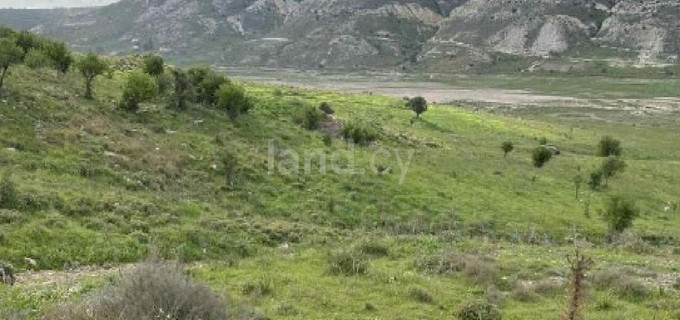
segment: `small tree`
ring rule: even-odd
[[[50,41],[44,44],[43,49],[48,58],[52,61],[54,67],[59,73],[63,74],[67,73],[74,61],[73,57],[66,45],[62,42]]]
[[[416,113],[416,117],[420,119],[420,115],[426,112],[428,108],[428,105],[426,99],[420,96],[411,99],[407,102],[407,106]]]
[[[616,156],[620,156],[622,153],[622,149],[620,141],[615,139],[610,136],[605,136],[600,140],[598,147],[598,156],[603,157]]]
[[[95,54],[89,53],[83,58],[78,62],[78,68],[85,79],[86,89],[85,94],[85,98],[89,99],[93,99],[92,88],[92,84],[94,79],[98,76],[103,74],[108,68],[106,62],[102,60]]]
[[[608,223],[610,231],[613,233],[619,233],[624,231],[632,226],[635,219],[640,215],[639,211],[634,202],[619,196],[613,196],[608,200],[603,216],[604,220]]]
[[[226,83],[221,86],[217,95],[217,104],[218,108],[225,110],[228,116],[234,121],[240,114],[246,113],[251,109],[252,105],[251,101],[247,97],[243,88],[237,85],[230,83]]]
[[[542,146],[538,146],[540,147],[535,148],[532,155],[533,161],[533,165],[537,168],[542,168],[546,163],[550,161],[552,157],[552,152],[547,148]]]
[[[586,273],[592,267],[593,261],[590,259],[582,255],[578,248],[573,257],[568,257],[567,259],[570,265],[571,277],[568,301],[565,312],[562,316],[560,320],[581,320],[587,296]]]
[[[3,88],[4,80],[8,70],[11,66],[18,63],[22,61],[23,54],[22,50],[13,42],[7,39],[0,39],[0,90]]]
[[[501,149],[502,149],[504,153],[504,157],[507,157],[508,154],[514,150],[514,145],[513,143],[509,141],[506,141],[502,143]]]
[[[139,109],[139,103],[152,99],[158,93],[158,87],[156,81],[148,74],[140,72],[133,72],[128,75],[124,89],[121,103],[121,107],[125,110],[135,112]]]
[[[583,177],[581,174],[577,174],[573,179],[574,184],[575,188],[575,197],[577,200],[579,199],[580,191],[584,181]]]
[[[608,180],[612,177],[619,173],[623,172],[625,170],[626,164],[623,160],[615,156],[610,156],[604,160],[602,164],[601,170],[604,180],[606,187],[608,184]]]
[[[164,73],[164,60],[162,57],[154,55],[149,55],[144,58],[143,65],[144,72],[154,77],[158,77]]]

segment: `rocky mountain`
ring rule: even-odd
[[[201,62],[236,65],[277,67],[345,69],[350,68],[417,68],[435,70],[473,70],[490,66],[511,64],[523,69],[559,65],[572,67],[586,61],[598,59],[616,63],[675,63],[680,48],[678,44],[680,5],[676,0],[641,1],[637,0],[200,0],[124,0],[108,7],[71,11],[57,11],[47,20],[43,11],[30,22],[31,12],[23,11],[20,25],[13,19],[20,10],[0,11],[0,23],[16,27],[30,28],[45,34],[64,39],[77,48],[113,53],[137,51],[156,51],[182,62],[192,63]]]

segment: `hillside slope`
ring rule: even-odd
[[[680,134],[674,125],[635,125],[625,122],[578,118],[556,120],[538,115],[506,116],[436,104],[416,122],[401,99],[249,84],[246,91],[255,104],[251,112],[233,121],[220,110],[193,105],[183,112],[168,109],[163,95],[132,114],[116,107],[127,71],[117,70],[95,82],[95,100],[82,99],[83,79],[75,73],[59,76],[50,70],[35,70],[14,66],[0,100],[0,158],[3,198],[17,200],[0,210],[0,256],[21,270],[64,269],[139,261],[149,256],[197,262],[192,273],[239,301],[262,308],[272,319],[306,318],[311,319],[403,318],[436,319],[452,316],[465,301],[482,298],[491,286],[508,298],[500,307],[509,318],[537,320],[560,313],[567,267],[564,260],[574,241],[585,245],[602,275],[593,292],[595,300],[618,306],[600,309],[600,303],[588,305],[589,319],[634,318],[673,317],[678,294],[673,285],[678,270],[677,231],[680,227],[677,196],[680,192],[680,151],[675,147]],[[18,308],[34,316],[54,303],[75,299],[107,280],[72,283],[22,283],[12,288],[0,285],[0,313]],[[627,171],[609,181],[610,186],[593,193],[584,186],[576,197],[574,176],[588,174],[603,161],[594,155],[598,139],[607,133],[623,140]],[[634,200],[642,213],[629,234],[610,243],[608,227],[599,214],[611,194]],[[338,276],[329,273],[329,255],[362,249],[371,254],[366,275]],[[303,129],[295,119],[308,106],[314,107],[328,101],[336,113],[326,121],[330,142],[322,132]],[[374,130],[379,140],[366,146],[352,146],[334,134],[333,127],[352,123]],[[533,168],[531,154],[541,136],[563,151],[542,169]],[[274,292],[256,296],[247,289],[262,283]],[[500,144],[512,140],[516,150],[504,158]],[[333,170],[333,154],[343,170],[354,164],[357,174]],[[545,285],[523,296],[525,286],[534,282]],[[414,154],[407,171],[402,170],[411,150]],[[460,259],[475,262],[459,267]],[[290,173],[297,162],[300,171]]]

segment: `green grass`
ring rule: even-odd
[[[680,151],[674,146],[680,135],[674,126],[572,119],[562,121],[546,115],[497,115],[445,105],[431,106],[422,121],[410,122],[413,115],[399,99],[250,84],[245,86],[256,107],[233,123],[220,111],[194,106],[183,112],[167,111],[161,98],[144,106],[140,114],[128,114],[116,108],[124,73],[96,80],[94,102],[81,99],[82,79],[73,73],[60,78],[49,71],[33,71],[21,67],[12,69],[0,105],[0,171],[8,171],[19,192],[21,206],[0,211],[0,259],[9,261],[22,272],[31,268],[23,258],[35,258],[39,269],[61,269],[74,265],[107,265],[134,262],[151,255],[187,261],[193,274],[223,294],[261,310],[273,319],[450,319],[463,302],[482,297],[489,284],[477,282],[465,272],[448,275],[430,274],[414,267],[415,259],[448,249],[490,259],[489,265],[498,271],[495,285],[505,292],[511,292],[517,280],[541,280],[557,273],[563,280],[572,239],[590,242],[597,269],[625,265],[669,278],[679,272],[677,245],[680,216],[663,208],[680,200]],[[378,143],[355,148],[355,164],[368,172],[364,175],[312,174],[283,175],[267,173],[269,140],[281,150],[322,150],[328,154],[348,150],[348,144],[337,138],[327,147],[320,132],[307,130],[294,123],[294,115],[306,105],[317,106],[322,100],[331,103],[338,121],[360,123],[378,132]],[[0,312],[27,309],[32,316],[58,302],[80,297],[105,282],[101,277],[90,286],[77,279],[52,284],[22,283],[12,288],[0,287]],[[672,289],[659,290],[655,277],[648,277],[651,294],[641,302],[615,295],[613,311],[597,311],[593,302],[588,305],[589,319],[670,319],[677,311],[678,292]],[[586,200],[575,200],[572,178],[580,172],[585,176],[602,161],[594,156],[599,138],[609,134],[623,141],[627,172],[612,180],[608,189],[592,194],[583,188],[580,199],[589,199],[590,217],[585,214]],[[619,194],[636,200],[642,214],[632,231],[654,245],[643,251],[607,244],[607,224],[598,216],[608,195]],[[356,276],[337,276],[327,273],[328,254],[367,242],[383,243],[388,254],[371,255],[368,273]],[[529,302],[507,297],[501,307],[505,319],[553,319],[561,312],[564,294],[549,293]],[[376,162],[392,171],[385,176],[370,172],[371,157],[382,148],[405,158],[411,149],[415,155],[402,185],[398,161],[381,153]],[[531,152],[542,136],[563,151],[540,170],[532,168]],[[272,281],[271,293],[263,297],[242,294],[244,285],[262,280]],[[434,303],[422,304],[409,293],[417,287],[433,296]],[[516,150],[504,158],[500,143],[512,140]],[[608,289],[596,289],[591,300],[607,294]],[[224,169],[225,156],[236,171]]]

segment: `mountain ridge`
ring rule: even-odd
[[[667,0],[661,0],[653,3],[630,0],[574,0],[568,1],[422,0],[218,0],[206,1],[184,0],[125,0],[102,8],[53,12],[53,16],[46,20],[47,13],[36,14],[31,24],[29,14],[23,11],[24,19],[20,23],[8,18],[9,14],[0,10],[0,24],[30,29],[65,40],[78,49],[114,53],[155,51],[181,62],[240,66],[347,69],[369,68],[443,70],[460,71],[492,66],[505,59],[517,60],[518,69],[543,68],[556,60],[572,69],[580,63],[566,60],[585,59],[619,60],[631,64],[661,65],[675,63],[680,49],[677,39],[680,23],[675,19],[680,13],[680,4]]]

